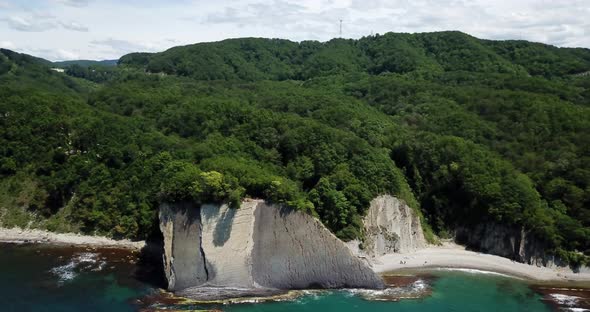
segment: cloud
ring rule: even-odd
[[[82,32],[88,32],[89,28],[86,26],[74,21],[60,21],[54,16],[48,13],[44,12],[42,13],[33,13],[30,17],[12,16],[3,19],[1,19],[7,23],[9,27],[15,30],[25,32],[42,32],[54,29],[60,26],[66,30]]]
[[[304,14],[305,7],[300,5],[278,0],[269,3],[265,2],[252,3],[240,6],[233,6],[224,8],[223,11],[209,14],[203,22],[209,24],[218,24],[223,23],[243,25],[267,25],[280,26],[297,21],[297,16]]]
[[[80,59],[80,54],[71,50],[58,48],[59,49],[39,48],[25,47],[19,50],[19,52],[28,54],[40,57],[46,59],[54,61],[58,61],[73,60]]]
[[[88,6],[90,1],[88,0],[56,0],[57,2],[62,4],[65,5],[75,7],[84,7]]]
[[[323,8],[309,7],[309,6],[282,0],[275,0],[271,2],[255,2],[238,6],[226,7],[221,11],[212,13],[206,16],[201,22],[202,25],[220,24],[229,25],[233,25],[239,28],[253,28],[266,29],[276,37],[278,36],[298,40],[307,40],[312,39],[325,40],[334,37],[338,34],[338,24],[340,19],[348,19],[350,15],[348,8],[337,7]]]
[[[358,38],[372,33],[399,32],[421,32],[457,30],[485,39],[523,39],[562,46],[590,47],[590,0],[354,0],[211,0],[129,0],[119,2],[84,0],[42,0],[34,1],[0,0],[0,38],[11,42],[19,47],[33,45],[54,50],[75,51],[84,58],[116,58],[126,53],[138,51],[160,51],[175,45],[240,37],[262,37],[283,38],[297,41],[310,40],[326,41],[339,36],[339,20],[343,19],[343,38]],[[54,54],[50,57],[68,57],[67,53]]]
[[[106,48],[120,56],[120,55],[129,53],[134,52],[153,52],[161,50],[161,45],[155,43],[149,42],[137,42],[126,40],[109,38],[109,39],[91,41],[90,45],[98,47]]]
[[[5,19],[4,19],[7,23],[9,27],[13,29],[18,31],[29,32],[40,32],[55,28],[56,24],[52,21],[45,18],[37,18],[37,19],[21,17],[22,16],[11,16]]]
[[[11,49],[11,50],[15,49],[15,46],[13,42],[9,41],[0,41],[0,48]]]
[[[89,28],[88,27],[72,21],[68,22],[63,22],[63,21],[59,23],[62,27],[68,30],[83,32],[88,32],[89,30]]]

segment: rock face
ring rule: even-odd
[[[193,204],[187,203],[180,203],[173,206],[164,204],[160,208],[160,228],[164,237],[164,269],[168,283],[168,289],[173,290],[189,287],[195,283],[203,283],[208,280],[208,274],[206,269],[204,256],[200,247],[201,233],[201,217],[199,211]]]
[[[527,240],[527,234],[524,230],[513,227],[509,227],[493,223],[481,224],[468,228],[458,228],[455,232],[455,239],[458,243],[463,244],[468,247],[482,252],[496,255],[512,259],[518,261],[532,264],[538,260],[542,254],[542,249],[534,240]]]
[[[254,244],[253,235],[255,223],[254,213],[258,203],[253,201],[243,203],[239,209],[232,209],[225,205],[221,206],[215,205],[203,205],[200,210],[202,218],[202,236],[201,247],[206,255],[208,278],[205,282],[210,286],[254,287],[252,268],[252,251]]]
[[[403,253],[415,251],[426,246],[426,242],[423,232],[420,219],[412,209],[402,201],[392,196],[384,195],[376,198],[372,201],[368,212],[363,221],[365,232],[364,243],[357,240],[349,242],[348,245],[356,254],[370,259],[391,253]]]
[[[512,227],[495,223],[486,223],[468,228],[458,228],[455,232],[455,239],[457,242],[475,250],[512,259],[516,261],[538,266],[543,266],[551,268],[562,268],[567,267],[567,263],[563,262],[560,258],[546,253],[545,250],[545,244],[527,233],[523,228]],[[577,268],[573,268],[573,272],[586,272],[590,269],[586,267],[581,267]]]
[[[317,220],[306,214],[285,207],[269,205],[259,200],[245,200],[239,209],[232,209],[225,205],[204,205],[200,207],[186,203],[174,204],[162,204],[160,211],[160,225],[164,238],[164,267],[168,283],[168,289],[186,294],[199,293],[193,287],[221,287],[239,289],[300,289],[317,287],[328,288],[352,287],[359,288],[383,288],[383,281],[364,262],[353,255],[349,249]]]
[[[357,287],[366,288],[382,288],[382,281],[366,264],[352,254],[343,243],[324,227],[321,222],[302,213],[283,207],[276,208],[261,203],[256,212],[257,225],[254,236],[254,243],[253,260],[254,268],[253,273],[255,282],[262,286],[282,289],[325,288]]]

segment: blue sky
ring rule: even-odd
[[[372,33],[459,30],[481,38],[494,39],[523,39],[561,46],[590,48],[590,0],[356,0],[233,0],[178,0],[170,1],[148,0],[111,1],[91,0],[0,0],[0,46],[53,60],[84,59],[115,59],[130,52],[141,51],[156,52],[178,45],[240,37],[269,37],[296,40],[316,40],[325,41],[338,36],[338,20],[344,20],[343,37],[358,38]]]

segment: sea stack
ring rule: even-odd
[[[234,209],[224,205],[196,205],[187,202],[160,205],[160,227],[164,237],[164,266],[169,290],[185,295],[198,293],[197,288],[218,288],[248,290],[282,290],[316,288],[362,288],[379,289],[384,287],[382,279],[372,270],[366,262],[356,257],[346,245],[329,231],[322,223],[311,216],[284,206],[269,204],[261,200],[244,200],[239,208]]]

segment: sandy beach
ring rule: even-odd
[[[384,273],[398,271],[442,268],[455,269],[468,269],[494,272],[539,281],[555,281],[590,282],[590,273],[587,269],[581,273],[574,273],[568,268],[554,268],[540,267],[516,262],[506,258],[467,250],[462,246],[447,242],[440,246],[432,246],[410,253],[388,254],[373,260],[373,270],[379,273]],[[9,243],[41,243],[59,245],[67,245],[112,248],[120,248],[138,250],[146,245],[145,241],[115,240],[106,237],[82,235],[71,233],[54,233],[42,230],[13,228],[0,228],[0,242]]]
[[[104,237],[83,235],[71,233],[55,233],[41,230],[13,228],[9,229],[5,228],[0,228],[0,242],[9,243],[42,243],[60,245],[68,245],[113,248],[121,248],[137,250],[141,249],[146,245],[145,241],[115,240]]]
[[[464,247],[451,243],[446,243],[441,246],[437,246],[425,248],[412,253],[396,254],[389,254],[379,258],[374,261],[373,267],[376,272],[382,273],[399,270],[445,268],[471,269],[501,273],[518,277],[540,281],[590,281],[590,272],[574,273],[568,268],[553,268],[541,267],[515,262],[509,259],[497,256],[465,250]]]

